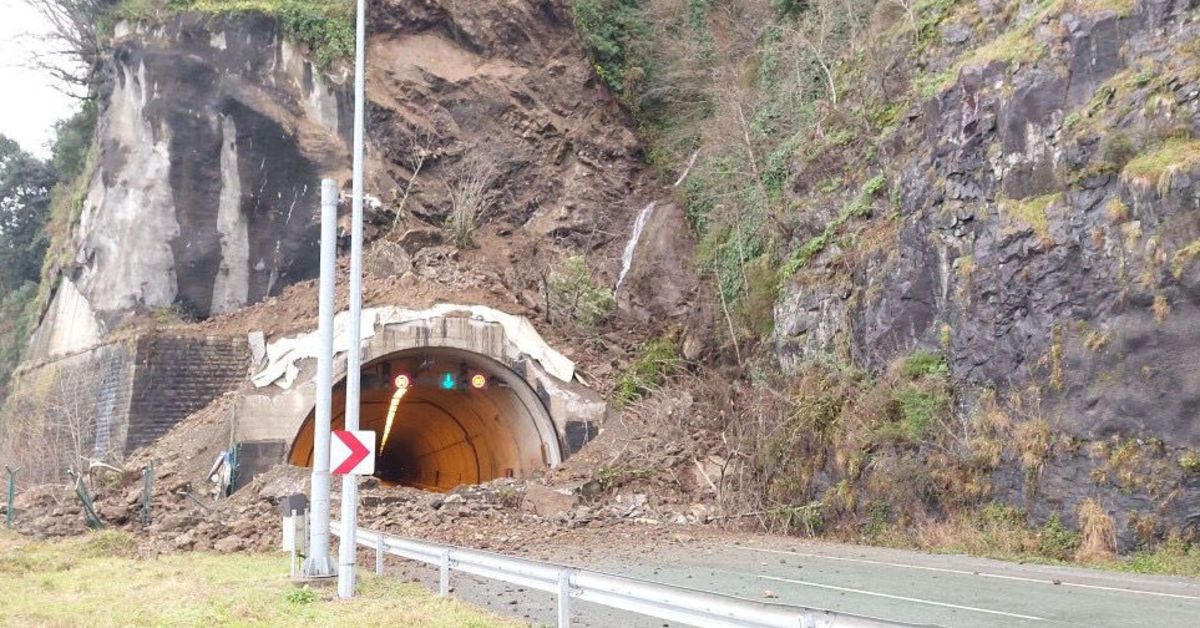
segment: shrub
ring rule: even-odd
[[[586,328],[592,328],[611,313],[615,307],[615,299],[611,290],[598,284],[593,280],[591,272],[582,256],[571,256],[547,280],[549,306],[551,311]]]
[[[909,441],[918,442],[924,439],[940,416],[949,410],[950,400],[948,395],[940,391],[928,391],[913,387],[904,387],[895,398],[900,410],[904,437]]]
[[[284,596],[286,601],[292,604],[299,605],[305,605],[317,601],[317,596],[315,592],[306,586],[290,590]]]
[[[802,505],[786,505],[769,508],[766,516],[772,521],[772,527],[776,529],[783,534],[789,534],[794,530],[803,530],[806,535],[812,536],[821,532],[825,526],[824,507],[820,501],[815,501]]]
[[[1079,548],[1080,544],[1080,534],[1066,527],[1058,514],[1054,512],[1042,526],[1037,535],[1037,552],[1042,556],[1056,560],[1066,561],[1071,559]]]
[[[643,345],[635,358],[618,379],[612,394],[612,402],[615,407],[620,408],[639,398],[649,391],[661,385],[665,380],[667,374],[679,365],[680,360],[674,338],[664,336],[651,340]]]
[[[1129,135],[1119,132],[1106,135],[1102,140],[1099,149],[1099,157],[1103,165],[1114,171],[1121,171],[1137,154],[1137,148]]]
[[[81,173],[86,163],[87,155],[95,130],[98,114],[96,102],[92,100],[86,100],[80,110],[70,117],[55,124],[55,140],[52,146],[50,163],[59,181],[70,181]]]
[[[942,356],[926,351],[917,351],[904,361],[901,367],[901,372],[904,377],[911,379],[916,379],[924,375],[937,376],[949,376],[949,368]]]
[[[626,94],[629,84],[645,71],[638,63],[634,50],[638,42],[646,39],[649,34],[648,26],[642,16],[638,0],[577,0],[572,7],[575,26],[591,54],[597,74],[618,94]]]

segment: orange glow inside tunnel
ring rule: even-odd
[[[371,362],[362,368],[360,410],[360,429],[376,431],[376,476],[386,485],[404,485],[442,492],[463,484],[475,484],[501,477],[520,477],[549,466],[549,461],[560,455],[559,442],[548,413],[538,394],[515,372],[485,356],[461,350],[445,348],[424,348],[403,351]],[[301,426],[290,448],[289,461],[296,466],[311,466],[313,451],[313,408]],[[344,426],[345,394],[343,381],[333,387],[333,430]],[[446,388],[448,373],[455,385]]]

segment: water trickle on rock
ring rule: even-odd
[[[651,201],[639,214],[636,220],[630,237],[624,249],[622,259],[622,266],[614,292],[621,287],[631,267],[635,250],[647,223],[657,205],[657,201]],[[677,187],[685,181],[695,163],[699,154],[698,150],[690,158],[688,164],[672,187]]]
[[[635,222],[631,236],[624,249],[622,259],[622,266],[615,289],[619,289],[626,277],[630,269],[636,247],[644,229],[657,204],[657,201],[651,201],[640,213]]]

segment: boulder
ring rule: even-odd
[[[234,535],[230,535],[219,540],[214,544],[214,548],[217,552],[224,553],[233,553],[242,550],[245,546],[245,542],[241,537]]]
[[[551,517],[571,511],[579,502],[579,495],[574,491],[568,488],[557,488],[531,483],[526,488],[523,505],[525,509],[543,517]]]

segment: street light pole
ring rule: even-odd
[[[332,407],[332,369],[335,277],[336,269],[336,232],[338,193],[335,181],[323,178],[321,188],[321,222],[318,336],[320,340],[320,351],[317,356],[316,391],[316,404],[313,436],[314,440],[311,480],[311,509],[312,513],[308,552],[302,567],[302,575],[309,578],[325,578],[334,576],[335,568],[330,554],[329,535],[331,478],[330,473],[330,450]]]
[[[349,288],[349,328],[346,373],[346,401],[344,429],[350,431],[359,430],[361,358],[363,211],[364,105],[365,97],[365,23],[366,19],[365,0],[357,0],[354,99],[351,248]],[[353,598],[355,577],[358,480],[356,474],[343,475],[341,502],[341,530],[339,551],[338,594],[342,599]]]

